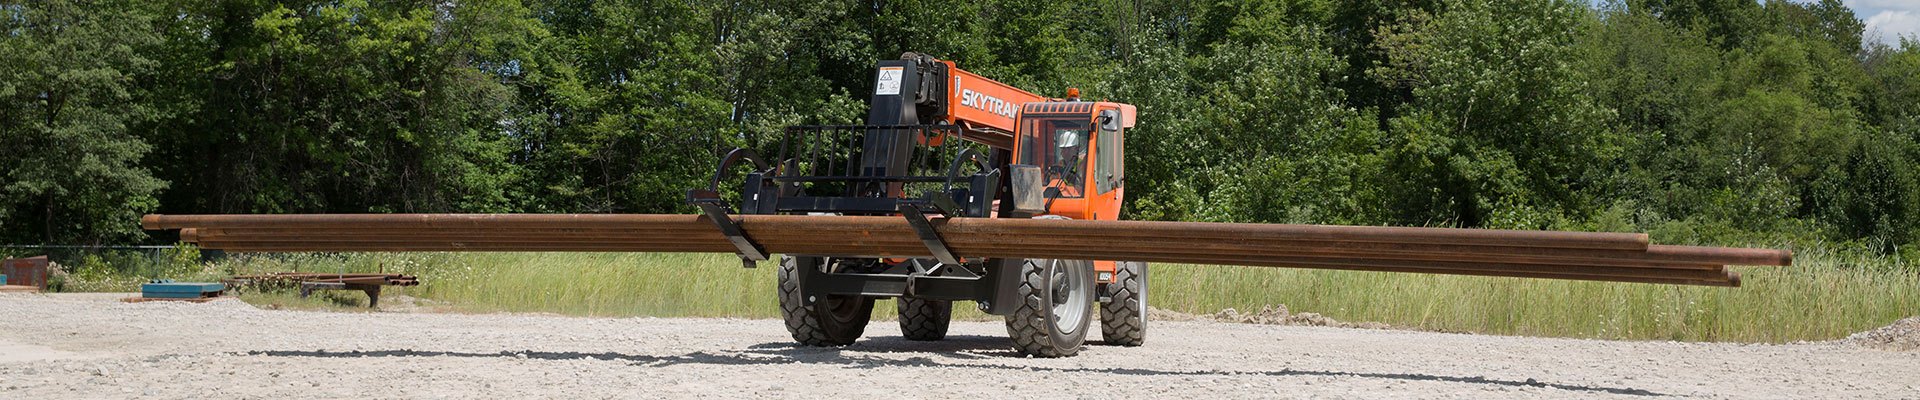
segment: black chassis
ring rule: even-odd
[[[908,296],[922,299],[975,301],[983,313],[1009,315],[1019,303],[1016,292],[1022,259],[969,258],[951,251],[934,227],[949,218],[986,218],[995,214],[1013,216],[1011,209],[993,210],[1009,185],[1004,172],[1012,153],[1005,150],[988,150],[989,156],[966,146],[959,127],[948,125],[789,126],[772,165],[750,149],[735,149],[723,158],[708,188],[690,190],[688,201],[699,208],[734,245],[746,268],[769,258],[769,253],[737,225],[730,214],[897,215],[906,219],[934,257],[893,263],[876,254],[791,254],[787,256],[823,258],[820,269],[804,269],[797,275],[804,300],[824,299],[826,295],[856,295],[880,298]],[[720,185],[728,171],[737,166],[750,166],[740,190],[737,211],[722,196]],[[919,168],[934,162],[952,156],[942,172]],[[937,186],[914,197],[908,193],[914,186]],[[945,138],[935,145],[927,138]],[[1011,201],[1002,201],[1002,208],[1011,208]],[[961,172],[970,164],[972,172]]]

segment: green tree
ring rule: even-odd
[[[1620,150],[1615,136],[1605,124],[1611,113],[1597,104],[1588,92],[1584,75],[1569,61],[1575,54],[1575,34],[1588,14],[1573,3],[1563,1],[1479,0],[1456,3],[1430,20],[1411,19],[1383,34],[1378,43],[1388,62],[1370,73],[1384,84],[1404,86],[1413,97],[1391,121],[1385,147],[1390,179],[1387,183],[1397,223],[1526,228],[1546,228],[1570,219],[1582,219],[1592,208],[1592,191]]]
[[[1727,49],[1738,48],[1767,28],[1760,22],[1764,19],[1762,3],[1749,0],[1629,0],[1626,8],[1638,12],[1643,11],[1676,27],[1702,30],[1716,43]]]
[[[154,194],[168,185],[150,174],[143,160],[151,146],[130,132],[127,126],[155,116],[135,95],[144,77],[156,64],[143,53],[157,42],[147,10],[133,2],[55,0],[0,6],[0,104],[0,168],[0,225],[23,228],[0,231],[0,239],[57,243],[111,243],[144,237],[137,224],[140,215],[157,207]]]
[[[433,211],[504,211],[516,208],[507,190],[525,176],[506,156],[521,147],[518,138],[503,134],[499,125],[515,94],[501,82],[515,80],[525,69],[518,55],[545,33],[515,0],[431,4],[407,3],[253,1],[182,4],[172,11],[167,48],[194,49],[193,57],[168,57],[174,79],[155,82],[162,97],[179,102],[165,107],[186,111],[143,128],[159,140],[162,157],[171,161],[162,171],[181,189],[167,198],[168,210],[210,212]]]

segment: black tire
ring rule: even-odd
[[[777,272],[779,302],[786,327],[796,342],[811,346],[845,346],[853,343],[862,335],[871,315],[875,299],[859,296],[832,295],[819,300],[810,306],[806,305],[797,279],[801,268],[818,268],[825,259],[817,257],[787,257],[783,256]]]
[[[1017,289],[1022,302],[1014,312],[1006,317],[1006,324],[1016,350],[1023,354],[1039,357],[1064,357],[1076,355],[1084,343],[1092,317],[1093,291],[1093,278],[1092,265],[1089,261],[1071,260],[1032,259],[1024,261],[1020,270],[1021,284]]]
[[[1143,262],[1116,262],[1114,282],[1107,284],[1109,299],[1101,305],[1101,321],[1103,341],[1108,345],[1131,346],[1139,346],[1143,344],[1147,325],[1147,304],[1148,285],[1147,264]]]
[[[906,339],[916,341],[937,341],[945,338],[951,321],[952,305],[951,301],[934,300],[906,297],[899,297],[896,302],[899,315],[899,324],[903,335]]]

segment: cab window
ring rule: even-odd
[[[1039,166],[1049,186],[1060,188],[1061,197],[1075,198],[1083,197],[1082,191],[1085,181],[1087,160],[1093,125],[1083,117],[1078,119],[1068,118],[1037,118],[1024,125],[1026,132],[1020,139],[1021,152],[1018,156],[1018,163]]]

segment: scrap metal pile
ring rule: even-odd
[[[363,291],[368,298],[368,307],[377,307],[383,286],[415,286],[419,284],[417,277],[409,275],[380,273],[314,273],[282,272],[278,273],[235,276],[225,281],[236,287],[253,286],[274,287],[284,285],[292,285],[297,287],[302,298],[309,297],[314,291],[333,290]]]
[[[303,283],[307,282],[348,284],[356,285],[405,286],[417,286],[419,282],[417,277],[411,275],[376,273],[313,273],[282,272],[278,273],[233,276],[227,280],[237,285],[271,283]]]
[[[1788,250],[1650,245],[1646,234],[1224,223],[955,218],[933,220],[938,234],[956,255],[966,258],[1055,258],[1284,267],[1724,286],[1739,286],[1739,275],[1726,265],[1790,266],[1792,255]],[[734,253],[739,249],[704,216],[633,214],[312,214],[304,215],[148,215],[141,221],[146,229],[180,229],[181,239],[207,248],[239,252],[336,251],[533,251]],[[831,256],[930,257],[930,251],[906,220],[896,216],[743,215],[732,217],[747,237],[770,253]]]

